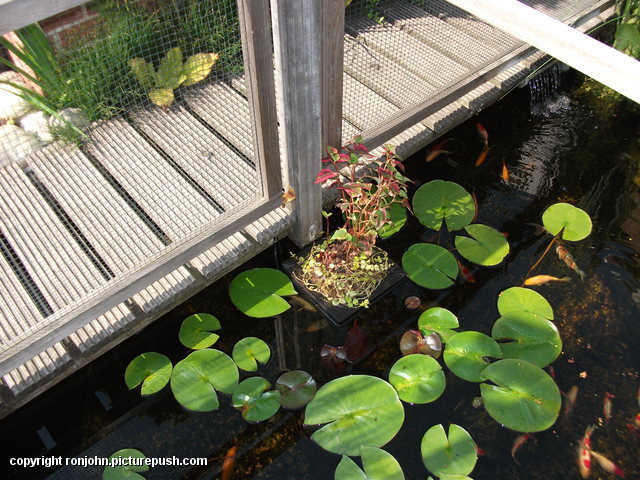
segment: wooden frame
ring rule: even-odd
[[[0,0],[0,36],[13,31],[25,26],[86,3],[88,0]]]

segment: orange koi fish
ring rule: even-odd
[[[471,194],[471,196],[473,200],[475,209],[475,213],[471,223],[475,223],[475,222],[477,219],[479,211],[477,197],[475,193],[475,189],[474,189]]]
[[[533,436],[530,435],[525,433],[517,437],[513,443],[511,451],[511,454],[513,459],[516,464],[520,465],[520,464],[515,457],[516,452]]]
[[[614,395],[610,394],[609,392],[605,392],[603,404],[603,410],[604,422],[605,424],[609,421],[611,417],[612,407],[612,398],[614,398]]]
[[[444,150],[440,149],[436,150],[430,150],[425,159],[426,162],[430,162],[432,161],[442,154],[449,154],[452,152],[451,151]]]
[[[232,446],[229,450],[226,455],[224,460],[221,472],[221,480],[231,480],[235,466],[235,459],[237,450],[237,446]]]
[[[464,266],[458,259],[459,270],[463,278],[469,283],[475,283],[475,279],[474,277],[466,266]]]
[[[599,453],[591,450],[590,452],[593,458],[599,463],[602,468],[606,471],[622,478],[625,478],[625,474],[623,470],[617,465],[606,457]]]
[[[564,261],[567,266],[576,272],[580,276],[581,280],[584,280],[585,274],[581,269],[579,269],[572,256],[566,247],[560,244],[556,248],[556,252],[560,260]]]
[[[532,286],[545,284],[551,281],[564,282],[568,282],[572,279],[570,277],[566,277],[560,278],[548,275],[539,275],[532,277],[528,278],[524,281],[524,285]]]
[[[488,133],[484,126],[479,123],[476,123],[477,130],[479,135],[483,141],[486,147],[487,145],[488,147],[488,137],[489,139]]]
[[[486,159],[487,155],[489,151],[489,147],[485,145],[485,146],[478,157],[477,158],[475,163],[475,167],[477,167],[481,165]]]
[[[294,189],[290,186],[289,189],[283,195],[281,207],[283,207],[287,204],[293,201],[296,197]]]
[[[575,384],[566,394],[564,392],[563,394],[565,402],[563,420],[568,419],[574,409],[579,389]]]
[[[637,413],[633,419],[633,423],[626,423],[626,427],[630,433],[635,434],[637,438],[640,438],[640,413]]]
[[[504,159],[502,162],[502,169],[501,178],[506,182],[510,181],[509,180],[509,172],[507,168]]]

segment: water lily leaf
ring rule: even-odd
[[[209,74],[213,66],[219,58],[219,54],[215,53],[198,53],[187,58],[183,66],[182,71],[186,78],[182,84],[185,86],[189,86],[204,80]]]
[[[182,71],[183,63],[183,58],[181,50],[178,46],[169,50],[161,60],[155,77],[156,79],[156,87],[163,89],[168,89],[172,90],[178,88],[180,85],[186,78]]]
[[[261,377],[250,377],[239,383],[233,391],[232,396],[232,403],[233,407],[241,411],[243,419],[250,422],[259,422],[270,418],[277,413],[280,407],[280,393],[274,390],[270,390],[271,384],[265,379]]]
[[[172,374],[172,363],[170,359],[164,355],[154,352],[147,352],[137,356],[130,362],[125,371],[125,382],[130,391],[142,383],[141,394],[144,396],[156,393],[164,388],[169,381]]]
[[[326,450],[339,454],[354,456],[359,454],[361,446],[379,447],[387,443],[397,434],[404,420],[404,409],[396,391],[390,384],[379,378],[365,375],[350,375],[332,380],[320,388],[314,398],[306,407],[304,425],[325,425],[313,433],[311,438]]]
[[[383,225],[378,231],[378,235],[383,239],[390,237],[401,230],[406,223],[407,217],[407,210],[399,203],[392,203],[387,209],[388,219],[393,223]]]
[[[218,319],[213,315],[205,313],[199,313],[188,316],[182,323],[179,332],[179,341],[188,348],[196,350],[209,347],[214,344],[219,339],[219,335],[211,332],[221,329],[221,325]]]
[[[409,330],[403,334],[400,340],[400,349],[403,355],[404,356],[412,354],[421,354],[430,356],[437,359],[442,355],[442,342],[440,336],[434,332],[425,336],[419,331],[413,330]]]
[[[501,315],[505,315],[512,312],[525,312],[540,316],[549,320],[554,320],[553,310],[548,301],[539,293],[529,288],[516,287],[512,287],[501,292],[498,297],[497,308]]]
[[[459,327],[459,323],[457,318],[450,310],[440,307],[433,307],[422,313],[418,320],[418,327],[423,333],[435,332],[441,337],[442,341],[446,343],[450,337],[458,333],[452,329]]]
[[[162,88],[164,89],[156,88],[158,89],[153,89],[148,92],[148,96],[152,103],[162,108],[167,108],[173,103],[174,99],[174,94],[172,89],[168,88]]]
[[[291,410],[300,409],[309,403],[315,395],[317,390],[316,382],[309,373],[301,370],[293,370],[284,373],[276,380],[276,388],[280,393],[280,404],[285,408]]]
[[[553,235],[557,235],[562,229],[562,239],[569,241],[578,241],[587,237],[591,233],[592,227],[591,217],[582,209],[566,203],[556,203],[547,208],[542,215],[542,220],[544,227]]]
[[[442,478],[443,475],[468,475],[474,469],[477,459],[477,451],[475,443],[467,431],[458,425],[450,424],[448,436],[443,426],[439,424],[432,427],[423,436],[421,444],[421,451],[423,462],[427,469],[435,475]]]
[[[459,377],[472,382],[480,382],[485,379],[480,374],[489,363],[486,357],[501,358],[502,354],[500,347],[491,337],[476,331],[465,331],[457,334],[451,337],[447,343],[444,354],[444,360],[446,364],[453,373]]]
[[[290,308],[290,304],[284,300],[282,296],[296,295],[297,293],[288,277],[281,271],[269,268],[256,268],[239,273],[231,283],[229,291],[230,298],[236,307],[245,314],[252,317],[261,318],[278,315]]]
[[[481,375],[486,379],[496,384],[494,385],[484,383],[480,385],[482,399],[487,412],[498,422],[513,430],[524,432],[533,432],[545,430],[552,426],[557,419],[561,404],[561,398],[559,390],[552,378],[540,368],[523,360],[509,359],[504,359],[487,366]]]
[[[515,358],[525,360],[541,368],[553,362],[560,355],[562,348],[562,342],[557,328],[552,322],[535,314],[524,312],[511,312],[502,316],[494,323],[491,334],[494,339],[499,341],[508,340],[513,340],[507,343],[500,343],[504,358]]]
[[[144,476],[140,475],[135,472],[143,472],[148,471],[150,467],[144,463],[141,465],[119,465],[114,467],[108,466],[103,470],[102,480],[121,480],[125,479],[136,480],[144,480]],[[142,452],[136,449],[129,448],[117,451],[109,457],[109,460],[120,458],[130,458],[143,459],[147,458]]]
[[[417,284],[426,288],[435,289],[443,289],[452,285],[457,277],[458,271],[458,267],[457,262],[453,254],[442,247],[437,245],[424,243],[419,243],[411,246],[404,254],[402,258],[402,266],[411,280]]]
[[[401,400],[410,403],[419,403],[419,404],[432,402],[441,396],[445,389],[446,381],[441,365],[433,358],[426,355],[414,354],[400,358],[391,368],[389,375],[389,382],[396,389]]]
[[[203,349],[193,352],[184,359],[176,364],[171,379],[171,388],[175,398],[181,405],[190,410],[206,412],[216,410],[219,405],[216,390],[230,395],[240,379],[236,365],[230,357],[221,351],[210,349]]]
[[[469,477],[465,475],[449,474],[443,474],[438,477],[439,479],[440,480],[474,480]]]
[[[378,448],[362,446],[360,451],[364,471],[361,470],[354,461],[344,455],[336,468],[334,480],[404,480],[405,477],[399,464],[393,456],[387,452]]]
[[[424,226],[439,231],[444,220],[449,231],[458,230],[471,223],[475,215],[475,205],[472,197],[463,187],[456,183],[442,180],[434,180],[421,186],[416,192],[413,198],[413,213]]]
[[[336,468],[334,475],[334,480],[368,480],[367,476],[361,468],[357,465],[355,461],[344,455],[343,455],[341,459]]]
[[[473,238],[458,236],[455,237],[455,244],[456,248],[461,255],[468,260],[483,266],[491,266],[498,265],[509,252],[509,244],[505,237],[499,232],[488,226],[480,224],[474,224],[465,227],[465,231]]]
[[[265,364],[269,361],[271,354],[270,347],[261,339],[254,337],[246,337],[237,342],[232,351],[232,356],[238,367],[243,370],[253,372],[257,371],[258,366],[257,363]]]

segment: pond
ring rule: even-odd
[[[142,352],[157,351],[177,362],[189,352],[177,339],[181,321],[193,313],[210,312],[223,324],[215,348],[230,354],[237,341],[248,336],[260,337],[271,346],[271,359],[258,373],[273,382],[283,370],[306,369],[321,386],[336,376],[352,373],[388,378],[390,367],[400,358],[399,339],[406,330],[414,328],[423,309],[438,305],[456,313],[462,330],[475,330],[489,334],[498,315],[496,300],[502,290],[520,284],[550,239],[535,233],[543,210],[554,202],[568,202],[589,212],[595,228],[587,239],[570,245],[572,255],[586,275],[583,282],[552,251],[534,272],[572,279],[533,287],[551,303],[564,348],[553,366],[556,382],[563,392],[577,391],[575,408],[546,431],[534,434],[517,452],[515,463],[510,451],[519,434],[501,426],[481,408],[474,408],[478,385],[461,380],[445,368],[446,390],[435,402],[423,405],[404,404],[405,419],[401,430],[384,448],[399,461],[407,479],[425,479],[428,475],[420,455],[420,441],[431,426],[457,424],[465,428],[484,452],[470,476],[477,480],[579,478],[576,448],[588,425],[596,425],[591,447],[622,467],[629,478],[640,478],[637,456],[640,432],[629,426],[640,409],[638,394],[640,385],[640,194],[640,125],[637,107],[596,97],[577,75],[569,74],[560,93],[549,92],[531,108],[529,91],[522,88],[446,135],[449,152],[426,164],[426,150],[406,160],[407,176],[416,182],[411,190],[435,178],[455,181],[476,195],[479,211],[477,222],[489,225],[506,235],[512,249],[505,261],[495,267],[469,267],[471,276],[442,291],[426,290],[405,279],[355,319],[357,335],[353,335],[354,320],[338,329],[306,305],[297,304],[276,318],[255,319],[244,316],[229,302],[228,288],[235,275],[250,267],[277,267],[296,247],[284,240],[166,315],[151,326],[0,422],[4,443],[1,476],[6,479],[44,478],[57,479],[101,478],[101,467],[8,467],[10,457],[106,457],[123,448],[138,448],[149,457],[208,458],[207,467],[157,466],[142,475],[148,479],[218,479],[226,452],[237,447],[233,479],[332,479],[340,457],[322,449],[310,437],[312,431],[303,426],[303,412],[280,411],[268,421],[249,425],[231,405],[228,396],[222,396],[219,410],[212,413],[187,412],[174,399],[169,389],[145,398],[127,388],[122,377],[129,361]],[[410,244],[434,241],[434,234],[412,218],[399,234],[378,244],[398,263]],[[334,366],[321,362],[322,345],[341,346],[347,341],[357,343],[352,363]],[[490,150],[482,166],[473,166],[483,147],[476,124],[486,128]],[[607,393],[612,395],[611,418],[605,422],[602,404]],[[419,296],[422,305],[414,311],[405,307],[406,297]],[[592,474],[612,477],[596,465]],[[503,180],[503,161],[509,180]]]

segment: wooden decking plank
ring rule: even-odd
[[[421,122],[424,125],[438,134],[442,130],[461,123],[470,116],[470,112],[468,108],[464,106],[461,102],[456,101],[439,110],[439,111],[431,115]]]
[[[132,300],[140,306],[144,312],[149,314],[163,307],[165,304],[170,302],[184,290],[195,282],[195,278],[191,275],[185,267],[181,267],[170,274],[146,288],[138,294],[133,296]]]
[[[264,244],[272,240],[285,230],[293,222],[293,214],[284,208],[278,208],[252,223],[248,225],[244,229],[245,232],[260,244]]]
[[[83,353],[94,347],[101,342],[108,339],[117,334],[120,329],[134,320],[135,316],[125,305],[121,304],[78,330],[68,337],[79,349]]]
[[[245,97],[247,97],[247,88],[246,79],[244,75],[240,75],[242,76],[234,77],[231,81],[231,86]]]
[[[346,72],[343,76],[343,116],[352,124],[363,130],[371,128],[392,117],[400,109],[379,95],[370,88],[354,78]]]
[[[23,333],[23,332],[43,319],[42,315],[37,308],[33,301],[16,276],[4,256],[0,255],[0,277],[3,279],[0,283],[0,326],[2,331],[5,332],[7,341]]]
[[[255,250],[254,244],[241,233],[239,232],[232,235],[204,252],[189,262],[208,279],[217,275],[231,264],[239,262]]]
[[[14,395],[18,395],[27,388],[44,379],[44,377],[54,374],[57,369],[70,362],[71,358],[64,348],[61,343],[56,343],[51,347],[15,369],[1,377],[3,381]]]
[[[474,89],[459,99],[460,103],[470,110],[478,112],[485,106],[496,98],[501,92],[499,88],[495,85],[490,83],[485,83]]]

